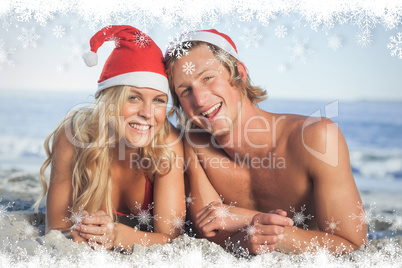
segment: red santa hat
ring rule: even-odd
[[[112,86],[121,85],[126,85],[138,87],[145,87],[155,89],[167,94],[169,90],[167,77],[162,60],[163,56],[161,50],[149,36],[134,27],[122,25],[122,26],[115,25],[105,27],[96,33],[90,40],[91,51],[83,55],[84,60],[89,67],[97,65],[97,49],[106,41],[115,41],[115,47],[104,65],[98,84],[98,88],[95,97],[98,97],[101,91]]]
[[[180,43],[192,41],[201,41],[209,43],[218,47],[224,50],[230,54],[237,59],[239,59],[236,46],[232,39],[229,36],[214,29],[207,30],[202,30],[194,31],[183,34],[180,38]],[[174,47],[169,46],[166,52],[166,55],[170,53]]]

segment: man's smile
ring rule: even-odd
[[[212,118],[218,113],[219,113],[221,105],[222,107],[222,102],[221,102],[219,103],[218,103],[213,106],[206,111],[201,113],[202,116],[206,118]]]

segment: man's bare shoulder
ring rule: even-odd
[[[275,135],[279,138],[282,138],[282,141],[286,140],[292,142],[300,139],[300,135],[302,132],[303,124],[309,117],[297,114],[278,114],[270,113],[271,120],[275,128],[271,128],[271,131],[276,131]]]
[[[330,119],[323,117],[310,117],[297,115],[289,118],[288,128],[287,150],[299,160],[303,162],[306,168],[314,166],[315,168],[324,164],[336,165],[338,160],[338,148],[343,147],[347,152],[346,143],[343,136],[336,123]]]
[[[281,122],[277,119],[278,122],[276,128],[278,141],[282,142],[288,146],[286,146],[291,152],[295,152],[304,157],[303,153],[308,153],[309,149],[324,153],[326,149],[326,144],[329,142],[336,142],[334,139],[339,131],[337,125],[330,119],[323,117],[311,117],[295,114],[270,114],[274,118],[282,118]]]

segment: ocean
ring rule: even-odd
[[[203,239],[196,239],[183,235],[170,245],[148,247],[136,246],[132,255],[124,255],[114,252],[96,252],[83,245],[78,245],[66,239],[56,230],[44,236],[44,206],[39,214],[34,214],[30,207],[41,192],[38,176],[39,168],[45,158],[43,143],[45,138],[73,107],[93,102],[93,93],[84,92],[0,91],[0,241],[0,267],[25,267],[29,264],[33,266],[51,267],[55,265],[82,266],[93,264],[92,260],[102,261],[107,266],[133,267],[140,266],[184,266],[198,267],[221,266],[258,266],[272,263],[276,266],[320,266],[372,267],[383,265],[396,267],[402,263],[402,134],[402,102],[348,101],[330,101],[283,100],[269,99],[259,104],[260,107],[271,112],[327,116],[337,123],[344,135],[349,148],[351,165],[355,180],[371,222],[369,231],[370,245],[352,254],[336,258],[323,251],[313,254],[304,254],[291,256],[277,252],[249,258],[237,257]]]
[[[349,149],[351,166],[356,182],[360,191],[377,192],[392,192],[402,194],[402,102],[348,101],[336,101],[338,100],[324,101],[268,100],[259,106],[265,110],[278,113],[289,113],[302,114],[308,116],[315,116],[319,115],[328,117],[337,123],[343,134],[347,143]],[[328,115],[326,115],[326,106]]]

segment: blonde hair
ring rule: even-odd
[[[203,44],[207,45],[214,55],[217,60],[226,68],[230,76],[229,81],[230,85],[236,88],[254,104],[262,101],[267,98],[265,90],[257,86],[253,86],[247,71],[247,77],[246,82],[242,80],[239,74],[237,66],[238,60],[234,57],[224,50],[212,44],[201,41],[190,41],[188,52]],[[181,124],[186,126],[189,120],[183,112],[177,95],[175,91],[175,87],[173,77],[173,66],[178,58],[173,55],[167,54],[164,59],[165,69],[168,76],[169,86],[172,98],[173,108],[168,112],[169,117],[175,114]],[[191,123],[191,128],[198,127],[193,123]]]
[[[55,164],[53,158],[54,147],[64,130],[68,139],[73,143],[75,150],[72,162],[72,179],[73,191],[71,212],[77,212],[84,209],[91,213],[104,208],[109,216],[114,217],[111,198],[112,188],[112,182],[110,170],[110,165],[113,158],[109,147],[114,147],[120,138],[119,132],[120,126],[119,114],[123,105],[127,101],[131,86],[115,86],[110,88],[103,90],[95,101],[93,105],[79,109],[70,113],[46,139],[44,145],[47,157],[40,170],[40,178],[43,188],[42,195],[34,205],[36,212],[47,191],[47,185],[45,177],[45,170],[51,164]],[[139,157],[151,160],[147,168],[140,167],[146,173],[166,174],[171,170],[172,164],[171,149],[165,146],[165,139],[170,133],[170,122],[166,119],[162,128],[154,137],[149,145],[139,149]],[[158,157],[161,161],[156,161]]]

